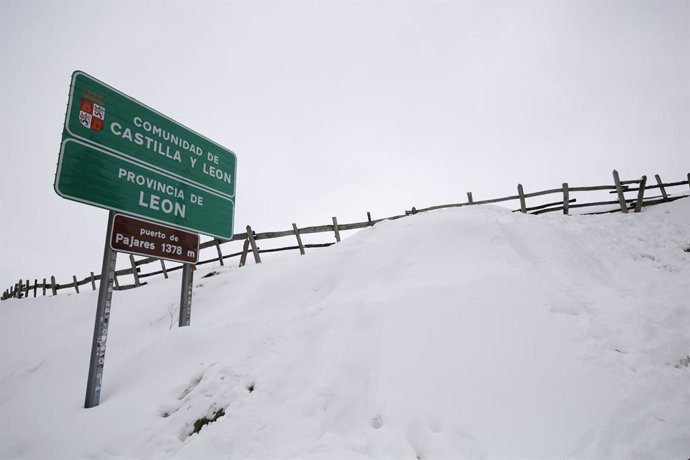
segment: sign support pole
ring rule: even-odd
[[[102,382],[104,362],[112,297],[115,266],[117,253],[111,250],[109,243],[111,236],[112,224],[115,213],[111,210],[109,213],[103,259],[99,291],[90,361],[85,401],[85,408],[90,408],[99,405]]]
[[[192,296],[193,282],[193,277],[194,265],[186,263],[183,266],[181,296],[179,318],[179,327],[189,326],[191,319]]]

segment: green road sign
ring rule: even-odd
[[[58,194],[65,198],[135,215],[225,239],[232,238],[236,179],[236,157],[234,153],[111,87],[80,71],[75,71],[72,77],[55,187]]]
[[[173,225],[185,229],[225,239],[232,238],[232,217],[234,213],[234,201],[227,197],[181,180],[174,176],[138,163],[114,153],[79,140],[67,138],[63,141],[58,165],[55,188],[60,196],[80,202],[118,211],[145,219]]]

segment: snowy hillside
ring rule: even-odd
[[[196,272],[192,326],[176,328],[180,280],[153,280],[147,287],[114,293],[101,405],[85,411],[83,404],[96,300],[96,293],[4,301],[0,305],[0,414],[0,458],[119,459],[486,459],[687,459],[690,449],[690,252],[690,199],[646,209],[642,214],[587,216],[531,216],[488,206],[439,211],[381,223],[327,249],[241,268],[205,268]],[[192,435],[197,419],[220,417]]]

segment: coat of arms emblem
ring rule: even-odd
[[[80,105],[79,120],[83,126],[94,131],[101,131],[104,125],[105,111],[105,107],[85,97],[81,99]]]

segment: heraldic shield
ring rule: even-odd
[[[81,99],[80,108],[79,119],[82,125],[94,131],[101,131],[104,125],[105,111],[105,107],[85,97]]]

